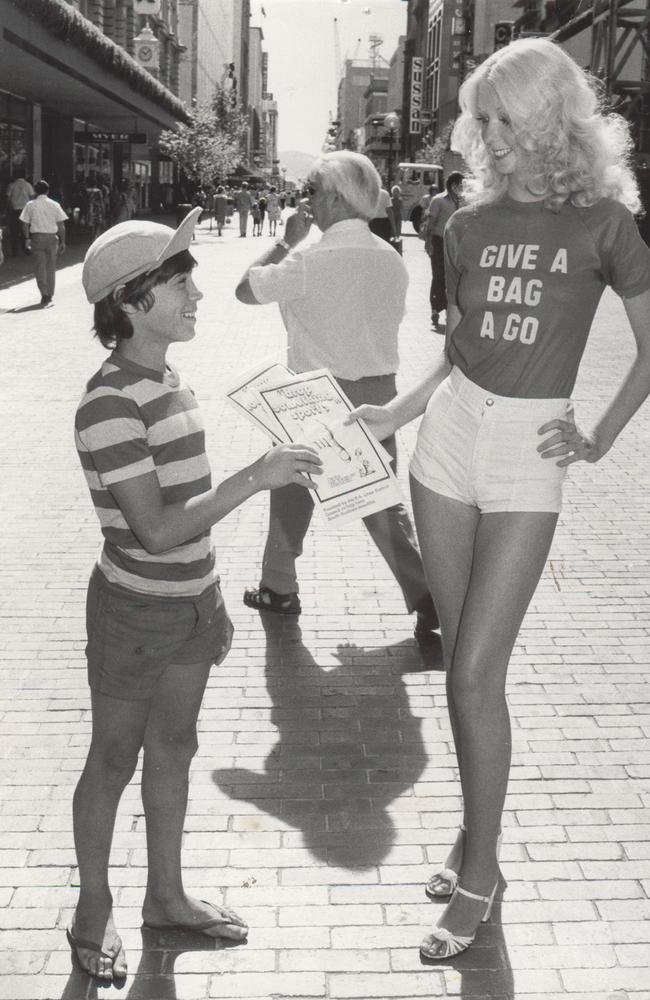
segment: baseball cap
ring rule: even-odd
[[[85,255],[82,274],[82,282],[88,301],[95,304],[116,288],[141,275],[151,272],[171,257],[189,248],[195,226],[203,209],[198,206],[190,211],[175,230],[168,226],[144,220],[133,220],[117,224],[104,232],[92,243]]]

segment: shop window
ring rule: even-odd
[[[29,156],[25,142],[26,109],[27,105],[24,100],[6,92],[0,90],[0,200],[4,201],[5,190],[13,175],[19,173],[23,173],[28,176],[30,172]]]

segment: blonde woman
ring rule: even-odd
[[[633,216],[641,207],[628,159],[630,141],[624,120],[601,111],[593,83],[563,50],[544,38],[516,41],[488,58],[461,87],[461,113],[452,137],[470,169],[463,188],[466,205],[454,214],[445,230],[448,319],[444,352],[422,383],[382,407],[365,406],[355,410],[381,438],[424,413],[411,466],[412,503],[428,581],[440,617],[447,672],[447,695],[463,798],[463,821],[445,866],[428,879],[427,895],[452,898],[419,949],[426,959],[444,960],[470,946],[481,922],[489,918],[499,876],[498,843],[510,765],[511,737],[505,690],[507,666],[522,621],[545,564],[560,511],[563,479],[570,464],[599,461],[650,392],[650,252],[639,236]],[[637,348],[635,361],[592,430],[587,433],[576,427],[570,397],[596,307],[607,284],[622,297]]]

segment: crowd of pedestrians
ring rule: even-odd
[[[355,407],[347,422],[363,419],[396,463],[396,431],[422,417],[409,473],[415,528],[403,503],[363,519],[400,587],[420,640],[440,630],[447,678],[447,702],[463,799],[463,819],[450,854],[437,872],[423,874],[423,893],[449,902],[419,946],[424,961],[445,961],[471,946],[480,923],[489,919],[500,877],[501,820],[509,778],[511,742],[506,690],[510,654],[546,561],[560,512],[567,467],[603,457],[650,392],[650,254],[634,221],[640,205],[624,120],[602,114],[592,82],[561,48],[544,39],[524,39],[492,54],[462,84],[454,141],[467,166],[429,199],[421,228],[432,267],[431,312],[436,327],[445,311],[444,340],[434,338],[430,368],[410,390],[396,393],[399,330],[409,277],[397,246],[401,231],[401,191],[385,188],[370,159],[348,151],[325,154],[314,163],[297,210],[286,218],[282,236],[249,263],[233,292],[244,305],[280,307],[293,371],[328,368]],[[87,588],[87,653],[93,740],[72,804],[81,893],[67,938],[80,966],[101,981],[126,976],[126,957],[113,918],[108,866],[117,805],[143,750],[142,791],[147,827],[148,870],[142,920],[151,929],[184,928],[241,942],[249,930],[238,914],[185,892],[180,858],[190,763],[197,748],[196,723],[210,670],[227,656],[233,632],[216,576],[210,528],[257,492],[270,491],[270,519],[258,586],[245,590],[244,603],[255,612],[294,616],[302,613],[296,565],[311,518],[321,460],[310,444],[277,445],[246,468],[213,485],[197,400],[167,356],[169,345],[193,339],[200,299],[190,247],[195,225],[205,210],[214,214],[220,236],[230,212],[237,211],[240,237],[276,232],[283,205],[277,189],[252,190],[245,181],[231,201],[224,185],[205,195],[175,230],[149,221],[121,220],[95,237],[83,264],[83,288],[93,309],[95,333],[110,354],[89,381],[75,417],[76,445],[105,541]],[[590,432],[579,429],[571,396],[597,304],[607,285],[622,297],[637,351],[628,373]],[[47,187],[38,186],[17,211],[33,245],[46,216]],[[96,183],[89,191],[85,217],[95,222]],[[17,207],[26,191],[20,184],[13,192]],[[304,242],[314,225],[321,239]],[[54,235],[39,252],[56,248]]]

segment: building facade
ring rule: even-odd
[[[404,66],[403,124],[400,151],[404,160],[423,159],[436,139],[445,138],[458,113],[458,92],[463,79],[496,48],[517,37],[551,36],[583,67],[588,67],[601,81],[612,108],[629,119],[637,150],[637,159],[650,162],[650,100],[647,95],[650,78],[650,52],[647,42],[650,31],[650,8],[648,4],[630,5],[622,0],[447,0],[408,0],[407,29]],[[445,169],[458,165],[450,154],[446,154]]]
[[[366,116],[366,101],[365,94],[371,82],[374,65],[371,60],[357,59],[346,59],[344,65],[343,72],[338,86],[337,117],[338,124],[334,143],[337,148],[357,150],[359,142],[358,130],[363,126]]]
[[[404,81],[402,111],[404,126],[401,139],[401,154],[405,160],[412,161],[449,127],[458,115],[458,92],[464,77],[495,49],[495,27],[502,23],[515,23],[521,12],[516,9],[517,0],[409,0],[404,65]]]
[[[164,202],[172,181],[171,165],[158,162],[157,139],[162,130],[185,118],[185,109],[179,98],[179,63],[182,47],[178,34],[178,0],[161,0],[157,15],[152,19],[136,13],[137,0],[79,0],[74,4],[59,0],[0,0],[0,200],[11,177],[22,173],[34,180],[44,176],[66,207],[72,208],[76,189],[94,177],[112,187],[129,184],[137,209],[146,212]],[[140,32],[150,22],[154,43],[142,46]],[[137,59],[140,45],[151,62],[149,70]]]
[[[178,0],[178,19],[179,35],[184,47],[180,60],[180,85],[179,96],[189,106],[196,102],[210,101],[214,94],[215,87],[228,78],[231,63],[236,63],[236,55],[241,56],[241,46],[236,45],[235,7],[233,1],[216,3],[212,0]]]

